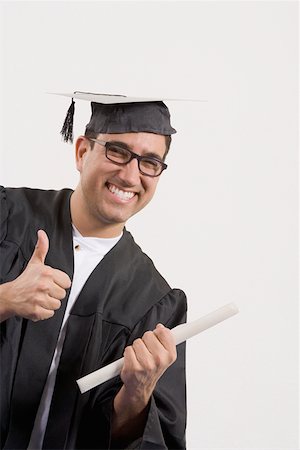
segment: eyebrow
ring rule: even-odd
[[[119,145],[119,146],[131,151],[135,153],[131,147],[126,143],[122,141],[113,140],[109,141],[107,141],[113,144]],[[164,161],[163,160],[157,153],[153,152],[147,152],[143,155],[140,155],[140,156],[153,158],[160,161]]]

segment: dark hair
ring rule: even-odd
[[[87,138],[96,139],[99,133],[94,132],[90,130],[86,129],[85,132],[84,136]],[[92,150],[95,144],[95,142],[94,141],[90,141],[91,147]]]
[[[166,150],[163,157],[163,159],[164,161],[169,151],[172,139],[171,135],[167,135],[165,136],[166,146]],[[96,139],[99,133],[86,129],[84,136],[88,138],[95,139]],[[91,141],[91,149],[93,149],[95,142]]]

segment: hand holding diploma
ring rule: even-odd
[[[234,303],[230,303],[207,315],[202,317],[199,319],[189,323],[179,325],[172,329],[171,331],[174,337],[176,345],[177,345],[207,329],[236,314],[240,311]],[[81,392],[82,393],[86,392],[96,386],[120,374],[124,363],[124,358],[122,358],[108,365],[77,380],[77,383]]]
[[[146,331],[141,338],[135,339],[131,345],[126,347],[124,353],[123,364],[120,375],[123,385],[117,394],[114,399],[111,431],[114,447],[120,448],[122,443],[126,442],[126,446],[141,435],[146,423],[148,412],[147,407],[154,390],[159,379],[168,368],[168,367],[174,363],[177,357],[176,345],[174,337],[170,329],[166,328],[162,324],[158,324],[154,331]]]

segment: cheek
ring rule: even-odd
[[[99,160],[96,158],[91,154],[87,155],[88,154],[85,154],[80,161],[79,165],[80,167],[79,171],[81,172],[82,176],[85,176],[85,178],[91,177],[95,177],[97,174],[101,172],[101,164],[99,164]]]
[[[146,184],[148,185],[145,185],[145,191],[147,192],[149,199],[150,200],[151,200],[155,193],[157,186],[158,180],[149,180],[151,181]]]

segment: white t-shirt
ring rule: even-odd
[[[103,258],[120,239],[122,234],[115,238],[106,238],[84,237],[78,231],[73,225],[74,272],[70,294],[61,327],[56,347],[50,368],[48,376],[37,413],[28,448],[28,450],[36,450],[41,449],[48,420],[49,412],[54,389],[56,376],[61,354],[65,338],[67,323],[70,311],[88,278],[97,265]]]

